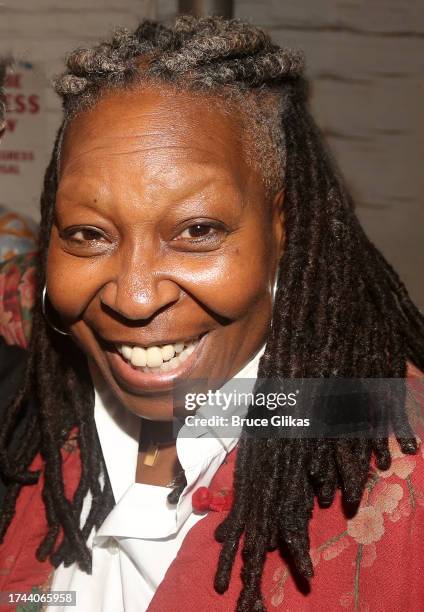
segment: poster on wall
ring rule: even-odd
[[[20,213],[36,217],[46,162],[47,134],[47,124],[44,100],[46,88],[48,84],[41,68],[31,62],[21,61],[16,64],[6,77],[5,85],[7,105],[6,130],[0,146],[0,204],[15,213]]]

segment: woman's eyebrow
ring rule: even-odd
[[[66,215],[73,214],[73,225],[78,225],[78,221],[74,218],[77,215],[86,213],[90,211],[95,214],[98,218],[102,218],[112,223],[116,222],[113,216],[113,209],[106,210],[102,207],[96,206],[96,202],[91,202],[88,201],[84,202],[78,202],[78,210],[72,204],[60,206],[55,205],[54,216],[55,220],[59,221],[62,217],[66,219]],[[84,224],[83,220],[81,218],[81,224]]]

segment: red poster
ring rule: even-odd
[[[30,213],[34,214],[38,207],[43,175],[46,163],[46,149],[48,148],[44,97],[47,81],[40,69],[28,62],[19,62],[8,74],[5,85],[7,104],[6,131],[0,145],[0,204],[15,212]]]

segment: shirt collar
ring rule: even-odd
[[[95,405],[94,409],[96,426],[115,501],[118,502],[129,488],[134,484],[139,446],[140,418],[124,408],[116,399],[108,388],[95,385]],[[198,472],[198,467],[207,462],[207,458],[215,456],[221,451],[230,452],[237,443],[237,438],[222,438],[211,436],[209,432],[199,428],[195,438],[185,437],[181,431],[177,439],[177,452],[181,465],[187,474],[187,470],[193,471],[193,475]],[[265,344],[255,355],[231,380],[242,378],[252,379],[252,384],[256,377],[259,361],[265,349]]]

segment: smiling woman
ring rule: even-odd
[[[47,291],[51,302],[84,352],[90,357],[90,367],[99,371],[124,405],[138,415],[152,419],[172,419],[173,390],[179,379],[227,380],[237,373],[265,341],[271,314],[271,294],[282,244],[281,191],[269,203],[258,171],[251,168],[240,151],[243,133],[234,117],[183,92],[174,92],[164,85],[104,95],[94,108],[72,119],[62,144],[58,191],[47,264]],[[76,287],[72,293],[65,291],[68,286]],[[259,238],[264,235],[270,236],[266,242]]]
[[[55,591],[76,590],[78,610],[223,611],[259,611],[285,603],[288,609],[335,609],[354,585],[352,608],[379,606],[375,574],[358,584],[363,547],[382,538],[388,501],[373,501],[370,492],[381,478],[398,500],[414,491],[414,513],[404,513],[387,525],[387,548],[378,550],[386,565],[377,569],[381,589],[391,588],[386,610],[423,609],[424,585],[395,564],[406,545],[420,567],[419,551],[404,539],[424,522],[418,501],[424,486],[424,465],[417,459],[400,494],[391,460],[418,450],[403,401],[392,403],[393,436],[376,435],[376,409],[370,396],[364,398],[370,435],[360,438],[329,437],[254,439],[244,432],[241,438],[174,438],[170,429],[177,390],[201,384],[203,392],[237,378],[404,378],[416,367],[424,370],[424,321],[398,277],[366,237],[354,213],[352,201],[308,109],[302,54],[276,46],[262,30],[236,20],[180,18],[168,27],[144,21],[134,33],[119,30],[110,42],[72,53],[56,87],[64,102],[64,117],[46,176],[43,196],[37,297],[24,384],[5,414],[0,431],[0,471],[8,488],[0,521],[3,559],[14,558],[14,571],[4,568],[1,590],[23,590],[47,584]],[[344,557],[338,568],[317,567],[321,552],[340,540],[343,551],[348,536],[359,545],[357,557]],[[358,522],[346,525],[343,504],[355,510]],[[364,514],[372,516],[376,527],[368,534]],[[34,523],[22,530],[29,506]],[[20,424],[19,444],[10,445]]]

